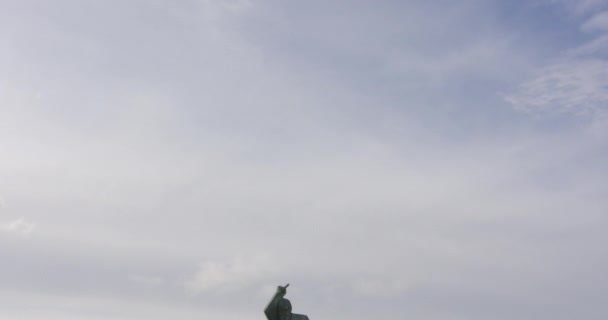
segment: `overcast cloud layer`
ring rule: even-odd
[[[608,2],[599,0],[446,1],[104,0],[0,0],[0,320],[177,319],[264,320],[263,309],[277,284],[292,283],[288,293],[296,312],[308,314],[312,320],[364,319],[511,320],[607,319],[608,215]]]

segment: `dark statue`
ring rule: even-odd
[[[289,284],[285,286],[278,286],[275,294],[265,309],[264,312],[268,320],[310,320],[306,315],[294,314],[291,312],[292,308],[291,304],[289,300],[284,298],[287,288]]]

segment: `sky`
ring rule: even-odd
[[[237,0],[20,0],[0,0],[0,320],[185,319],[264,320],[263,309],[278,285],[290,284],[287,295],[295,311],[313,319],[539,320],[606,319],[608,246],[608,0],[319,1]]]

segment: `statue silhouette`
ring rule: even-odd
[[[288,284],[284,286],[278,286],[276,292],[266,307],[264,312],[268,320],[310,320],[306,315],[294,314],[291,312],[292,308],[290,300],[284,298],[287,287],[290,285]]]

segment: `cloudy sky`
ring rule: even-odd
[[[237,0],[0,0],[0,320],[185,319],[264,320],[263,310],[276,285],[291,282],[288,294],[296,311],[313,319],[539,320],[606,319],[608,286],[608,83],[608,0],[321,1]]]

